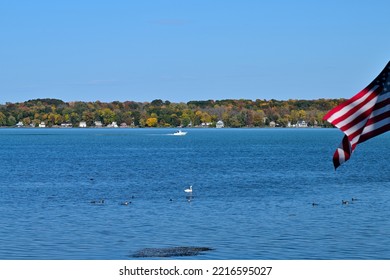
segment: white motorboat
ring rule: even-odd
[[[183,136],[187,134],[188,133],[180,130],[177,131],[172,134],[176,136]]]

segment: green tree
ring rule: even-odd
[[[12,126],[16,125],[17,122],[15,117],[11,115],[12,116],[9,116],[7,120],[7,124],[8,126]]]
[[[60,125],[62,123],[64,118],[60,115],[56,113],[49,113],[47,117],[48,123],[49,126],[56,125]]]
[[[82,120],[86,122],[87,126],[92,126],[94,124],[95,118],[95,114],[93,112],[89,111],[84,111],[82,115]]]
[[[170,117],[170,123],[171,125],[176,127],[181,125],[181,123],[180,119],[176,114],[172,114]]]
[[[132,114],[133,113],[129,111],[122,113],[122,122],[126,123],[128,125],[133,125],[134,121],[134,119]]]
[[[153,100],[151,103],[151,105],[156,107],[160,107],[164,104],[162,100],[160,99],[155,99],[157,100]]]
[[[115,121],[115,114],[112,110],[108,108],[103,108],[105,109],[98,110],[98,114],[100,118],[104,125],[106,125],[110,124]]]
[[[132,118],[133,116],[133,121],[135,126],[140,126],[141,124],[141,112],[139,111],[132,111],[131,114]]]
[[[79,123],[80,121],[80,117],[76,112],[72,112],[70,115],[70,122],[74,124]]]
[[[180,118],[180,125],[184,127],[185,127],[189,126],[191,122],[191,118],[190,117],[187,113],[183,113],[181,117]]]

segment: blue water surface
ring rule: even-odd
[[[174,257],[182,259],[390,259],[390,175],[388,164],[390,149],[390,134],[384,134],[359,145],[348,162],[334,172],[332,156],[343,136],[338,129],[189,129],[186,136],[172,136],[173,129],[0,129],[0,259],[134,259],[134,253],[145,248],[166,248],[184,246],[209,247],[213,249],[196,256]],[[183,190],[193,185],[193,194],[189,197]],[[348,200],[350,204],[342,205],[341,200]],[[132,202],[126,206],[120,204],[126,201]]]

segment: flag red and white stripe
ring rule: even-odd
[[[358,144],[383,133],[390,130],[390,81],[389,77],[390,65],[390,61],[377,78],[361,91],[350,99],[329,111],[323,118],[341,130],[345,135],[340,145],[334,154],[333,161],[335,169],[348,160]]]

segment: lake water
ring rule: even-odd
[[[213,249],[194,256],[175,258],[185,259],[390,259],[390,170],[388,166],[390,151],[390,133],[384,134],[358,146],[350,161],[334,171],[331,157],[343,137],[338,129],[187,129],[188,133],[185,137],[171,136],[175,129],[0,129],[0,259],[133,259],[136,252],[145,248],[166,248],[184,246],[209,247]],[[193,196],[187,196],[183,190],[193,184]],[[341,200],[350,200],[349,205],[342,205]],[[103,199],[104,204],[90,203]],[[132,201],[126,206],[120,204],[125,201]]]

